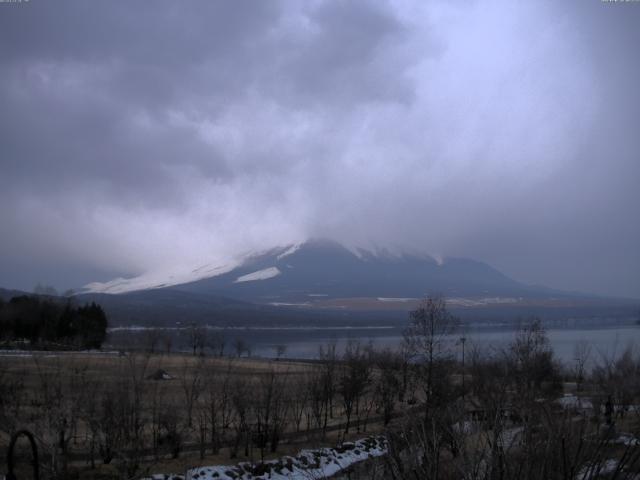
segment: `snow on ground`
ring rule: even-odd
[[[274,306],[289,306],[304,307],[311,306],[310,302],[297,303],[279,302],[270,302],[269,305]]]
[[[446,299],[447,305],[466,307],[473,307],[500,304],[513,304],[523,299],[520,298],[502,297],[469,298],[459,297],[451,297]],[[419,300],[418,298],[402,297],[394,298],[396,297],[378,297],[377,300],[381,302],[411,302]]]
[[[627,433],[623,433],[621,432],[618,437],[613,440],[612,442],[616,444],[621,444],[627,446],[635,446],[640,445],[640,441],[634,436],[631,434]]]
[[[355,442],[345,442],[340,447],[311,450],[303,450],[295,457],[286,456],[279,459],[265,462],[261,464],[241,463],[234,466],[217,466],[199,467],[188,470],[185,476],[160,474],[153,475],[150,479],[155,480],[289,480],[304,480],[329,478],[359,462],[387,454],[387,442],[385,437],[379,436],[362,439]]]
[[[586,466],[581,469],[575,478],[578,480],[582,480],[594,478],[598,477],[601,475],[606,475],[615,472],[618,466],[618,461],[615,459],[609,459],[597,464],[589,465]]]
[[[82,356],[88,355],[101,356],[119,356],[121,352],[115,351],[85,350],[62,350],[58,351],[40,350],[28,350],[6,349],[0,349],[0,357],[31,357],[35,356],[42,357]]]
[[[593,405],[590,399],[579,397],[572,394],[566,394],[563,396],[556,400],[556,402],[566,409],[588,410],[593,408]]]
[[[470,434],[479,431],[479,426],[476,422],[468,421],[463,421],[452,424],[452,428],[453,432],[460,434]]]
[[[234,283],[238,283],[252,281],[264,280],[278,276],[282,272],[276,267],[270,267],[265,269],[254,272],[241,276],[236,279]]]
[[[510,429],[506,429],[502,431],[498,438],[498,442],[500,446],[506,450],[514,446],[517,442],[521,441],[522,433],[525,429],[522,427],[515,427]]]
[[[451,297],[446,299],[447,304],[452,306],[471,307],[491,305],[500,304],[513,304],[517,303],[522,300],[522,298],[504,297],[496,297],[474,298],[455,297]]]

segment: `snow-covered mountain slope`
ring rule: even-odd
[[[159,289],[195,282],[204,279],[216,277],[236,270],[244,265],[252,264],[254,259],[264,256],[273,256],[280,259],[296,251],[300,244],[295,244],[276,248],[258,254],[254,253],[247,253],[236,259],[232,259],[219,263],[210,263],[188,267],[179,267],[175,269],[154,271],[130,278],[118,278],[105,282],[93,282],[83,286],[81,290],[82,293],[101,293],[118,294],[144,290]],[[241,282],[268,279],[279,274],[276,267],[270,267],[260,271],[254,272],[236,277],[236,282]]]
[[[213,265],[209,264],[200,266],[193,268],[179,269],[175,271],[159,271],[149,272],[136,277],[128,278],[118,278],[105,282],[93,282],[83,286],[82,293],[106,293],[117,294],[135,291],[164,288],[191,282],[223,274],[232,270],[238,266],[237,262],[220,265]]]

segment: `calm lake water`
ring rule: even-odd
[[[393,348],[398,346],[402,340],[402,328],[378,328],[374,329],[355,328],[351,329],[335,329],[302,331],[262,330],[244,331],[242,337],[253,346],[253,355],[268,357],[274,356],[275,346],[279,344],[286,345],[286,358],[313,358],[317,356],[320,347],[331,342],[336,342],[338,349],[343,349],[349,341],[357,340],[363,343],[370,343],[379,348],[389,347]],[[548,329],[547,334],[556,356],[566,364],[574,361],[576,344],[587,341],[591,348],[591,362],[599,360],[603,357],[619,356],[628,346],[640,346],[640,326],[618,326],[582,329],[575,328],[567,329]],[[470,329],[463,333],[452,336],[451,341],[454,346],[463,334],[467,340],[465,348],[468,353],[475,345],[483,350],[492,349],[499,350],[504,348],[515,338],[515,330],[506,328],[484,328],[480,329]],[[458,343],[457,349],[460,356],[461,348]]]
[[[397,326],[377,326],[373,327],[342,327],[324,328],[320,327],[222,328],[210,328],[210,334],[223,334],[226,343],[225,354],[233,355],[235,342],[239,339],[251,347],[252,356],[274,358],[279,345],[285,345],[284,357],[305,359],[318,358],[319,348],[335,342],[338,351],[343,351],[348,342],[355,341],[365,344],[371,343],[377,348],[396,348],[401,344],[403,327]],[[640,346],[640,325],[593,326],[585,327],[546,328],[547,334],[557,358],[566,363],[574,362],[576,345],[581,342],[587,342],[591,348],[590,364],[605,358],[617,357],[629,346]],[[450,337],[450,342],[457,355],[461,355],[460,337],[464,336],[467,340],[465,347],[467,353],[475,347],[485,350],[500,351],[515,339],[516,332],[515,328],[506,326],[496,327],[485,326],[469,328]],[[111,331],[105,348],[116,348],[120,345],[134,346],[144,349],[146,332],[144,328],[122,328]],[[172,349],[188,351],[188,330],[179,328],[166,330],[174,339]]]

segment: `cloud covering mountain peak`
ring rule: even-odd
[[[188,6],[161,0],[152,10],[123,0],[87,6],[86,2],[27,2],[4,10],[0,20],[0,145],[0,217],[3,227],[0,283],[29,289],[38,281],[64,287],[120,276],[124,278],[178,271],[185,265],[221,264],[244,253],[325,235],[348,245],[377,244],[482,259],[519,278],[560,287],[640,295],[640,225],[632,220],[640,200],[637,187],[639,139],[636,133],[640,64],[633,51],[618,46],[638,44],[639,9],[596,2],[424,2],[416,1],[296,2],[287,0],[246,5],[229,2],[196,2]]]

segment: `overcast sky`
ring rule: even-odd
[[[64,288],[121,275],[130,276],[224,259],[252,249],[262,249],[320,236],[356,245],[409,247],[440,256],[461,256],[484,260],[517,280],[573,290],[640,297],[640,2],[565,1],[291,1],[24,1],[0,5],[0,286],[31,290],[38,281]]]

